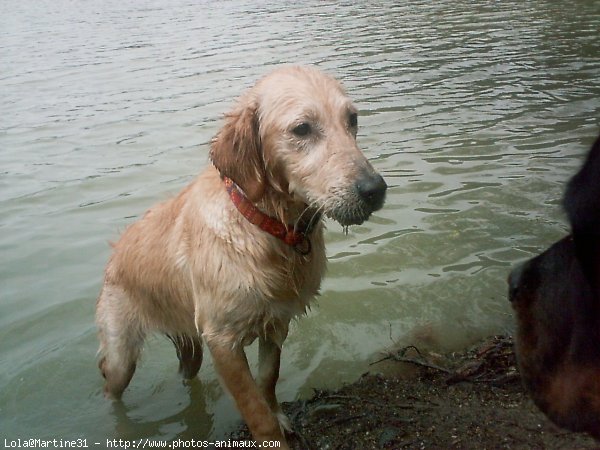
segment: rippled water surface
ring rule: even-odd
[[[329,269],[317,307],[293,327],[284,350],[279,393],[283,401],[311,394],[313,388],[334,387],[367,371],[369,359],[385,346],[418,338],[442,349],[457,347],[487,334],[512,331],[513,321],[504,291],[508,267],[547,246],[567,231],[559,203],[565,183],[600,128],[600,2],[503,1],[369,2],[368,7],[349,2],[192,2],[180,1],[92,2],[25,0],[0,4],[0,438],[85,438],[94,443],[110,438],[196,439],[223,436],[240,418],[219,386],[208,357],[197,381],[182,384],[171,344],[159,337],[151,339],[122,405],[103,400],[101,378],[95,364],[96,338],[92,314],[111,240],[150,205],[179,191],[207,162],[207,145],[234,98],[270,69],[282,63],[312,63],[341,79],[360,110],[359,144],[390,185],[386,206],[364,225],[351,228],[346,236],[339,224],[327,223]]]

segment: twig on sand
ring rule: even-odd
[[[380,359],[370,364],[370,365],[374,365],[386,360],[395,360],[393,361],[408,363],[423,367],[429,368],[435,370],[443,372],[447,374],[454,374],[453,371],[444,367],[437,365],[425,360],[421,353],[417,347],[411,345],[411,346],[404,347],[395,353],[391,353]],[[416,351],[420,358],[414,358],[404,356],[409,349],[412,349]]]

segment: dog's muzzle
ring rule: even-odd
[[[380,209],[384,204],[387,185],[382,177],[377,172],[366,172],[354,182],[347,191],[336,198],[325,210],[326,215],[340,223],[342,226],[359,225],[368,219],[373,212]]]

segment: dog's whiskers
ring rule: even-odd
[[[318,205],[317,201],[314,201],[307,205],[294,223],[294,230],[298,229],[298,227],[305,213],[312,211],[312,214],[307,224],[306,229],[310,230],[312,228],[315,218],[320,218],[324,208],[322,205]]]

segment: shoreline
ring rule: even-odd
[[[371,363],[370,370],[358,379],[335,390],[316,390],[311,398],[283,403],[282,407],[293,425],[294,433],[288,436],[289,446],[294,449],[413,449],[444,448],[467,449],[566,449],[597,449],[599,444],[586,434],[569,432],[553,425],[535,406],[524,390],[517,369],[512,336],[492,336],[465,350],[442,355],[421,350],[414,346],[403,347],[388,353],[378,361]],[[233,439],[252,439],[244,425],[232,434]]]

